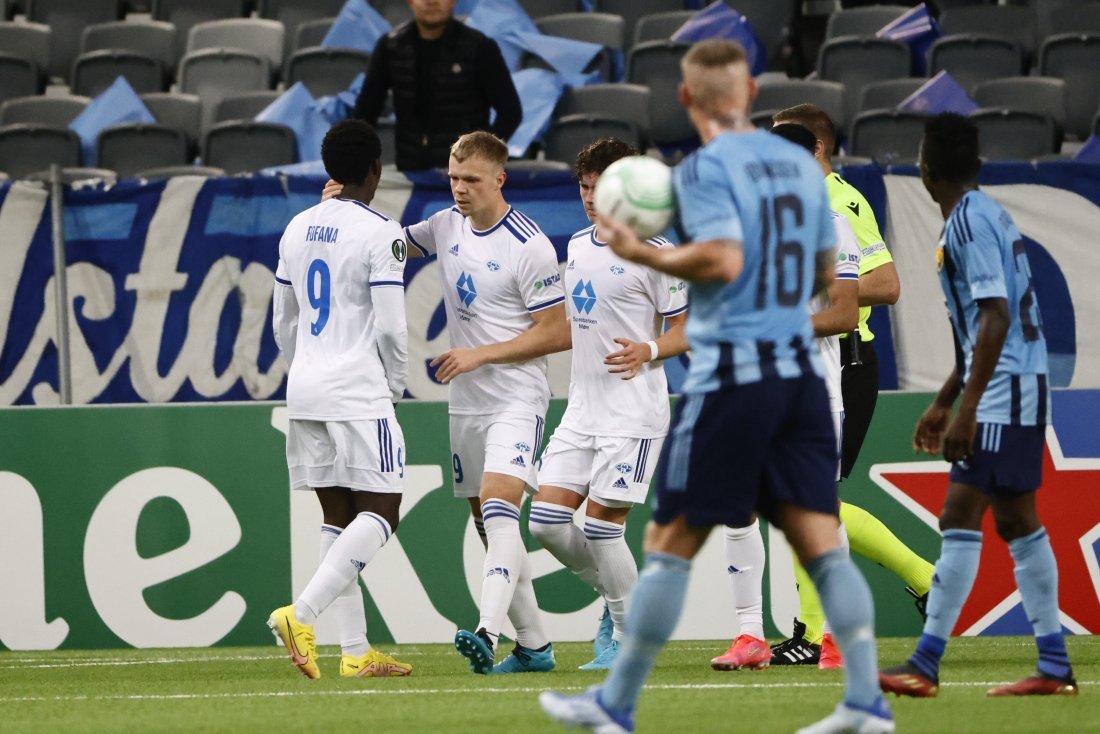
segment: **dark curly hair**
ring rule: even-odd
[[[321,148],[321,155],[327,173],[333,180],[345,185],[359,185],[367,178],[381,157],[381,141],[373,127],[361,120],[349,119],[337,123],[331,127],[324,137]]]
[[[639,155],[640,151],[636,148],[623,141],[616,138],[602,138],[586,146],[578,155],[573,167],[574,174],[578,180],[589,173],[602,174],[604,170],[614,162],[625,157]]]
[[[974,123],[965,117],[954,113],[941,113],[926,120],[921,147],[921,157],[933,179],[958,184],[966,184],[976,180],[980,167],[978,130]]]

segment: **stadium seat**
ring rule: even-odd
[[[568,13],[540,18],[535,24],[543,34],[602,45],[605,50],[593,66],[599,70],[602,80],[613,81],[613,62],[612,55],[608,50],[622,52],[624,45],[624,21],[620,16],[604,13]]]
[[[270,167],[295,163],[297,159],[297,141],[294,133],[289,127],[275,124],[238,121],[230,121],[216,124],[205,134],[203,144],[203,164],[224,169],[228,175],[249,172],[254,172]]]
[[[1057,153],[1060,146],[1056,141],[1055,125],[1053,119],[1044,114],[1019,110],[984,108],[975,111],[968,116],[978,127],[979,153],[982,158],[989,160],[1030,160],[1037,157]]]
[[[88,25],[122,19],[122,8],[120,0],[30,0],[27,8],[28,20],[48,26],[51,31],[50,57],[48,69],[49,76],[65,80],[69,78],[73,62],[78,54],[82,33]]]
[[[38,68],[34,61],[26,58],[12,56],[6,53],[0,53],[0,104],[9,99],[36,95],[42,92]]]
[[[141,96],[142,101],[159,124],[181,132],[185,135],[188,145],[189,158],[196,154],[201,133],[201,122],[202,108],[201,101],[197,95],[178,93],[154,93]]]
[[[1086,2],[1082,0],[1075,2],[1068,2],[1061,0],[1050,9],[1045,21],[1040,17],[1040,27],[1041,39],[1051,36],[1068,33],[1083,33],[1100,34],[1100,3],[1093,1]]]
[[[79,137],[66,127],[34,124],[16,124],[0,126],[0,169],[14,179],[26,178],[30,174],[42,171],[55,164],[65,167],[75,167],[80,165],[81,150]]]
[[[296,52],[289,61],[286,82],[288,87],[299,81],[305,84],[313,97],[332,95],[345,91],[358,75],[367,71],[370,58],[369,54],[349,49],[333,48],[308,48]]]
[[[258,5],[259,17],[274,20],[282,23],[285,29],[283,58],[289,58],[297,48],[294,44],[297,32],[302,23],[335,16],[339,13],[344,4],[344,0],[310,0],[306,3],[302,0],[259,0]]]
[[[505,166],[505,171],[508,175],[510,180],[514,180],[513,175],[527,175],[533,177],[539,173],[544,171],[567,172],[572,171],[572,166],[568,163],[562,161],[533,159],[508,160]]]
[[[795,12],[796,0],[727,0],[727,4],[748,18],[761,42],[765,45],[769,70],[782,70],[786,63],[785,48]]]
[[[303,22],[298,26],[293,43],[293,52],[307,48],[320,47],[336,19],[331,17]]]
[[[12,22],[0,22],[0,47],[3,53],[33,61],[39,74],[38,87],[44,87],[48,74],[52,33],[48,26],[36,23]]]
[[[91,100],[87,97],[63,95],[56,96],[37,96],[12,99],[0,105],[0,125],[8,125],[20,123],[48,125],[59,127],[67,127],[84,109]]]
[[[851,142],[848,152],[855,156],[869,157],[882,164],[913,162],[917,157],[927,115],[902,111],[873,110],[859,114],[852,125]]]
[[[96,24],[85,28],[81,41],[81,53],[105,50],[123,50],[139,53],[159,61],[165,73],[166,81],[174,77],[176,59],[174,50],[176,41],[176,30],[173,24],[161,21],[135,21],[127,20]]]
[[[573,114],[556,119],[551,125],[545,137],[545,155],[547,159],[572,164],[579,152],[595,140],[610,137],[615,137],[640,149],[641,141],[637,128],[627,121],[606,115],[584,114]]]
[[[991,36],[968,35],[943,37],[934,42],[929,52],[929,75],[932,76],[941,71],[946,71],[969,93],[975,85],[988,80],[1020,75],[1024,68],[1024,57],[1019,46],[1011,41]]]
[[[977,85],[972,91],[973,100],[981,107],[1010,108],[1033,112],[1050,116],[1059,131],[1064,130],[1066,105],[1065,94],[1065,82],[1061,79],[1033,76],[1029,77],[1009,77],[987,81]]]
[[[596,0],[595,8],[597,12],[616,14],[622,16],[624,21],[624,39],[633,41],[635,25],[640,18],[654,13],[685,10],[684,0]]]
[[[94,97],[106,89],[120,76],[124,77],[133,89],[139,94],[165,91],[165,77],[160,61],[138,53],[119,50],[101,50],[86,53],[79,56],[74,63],[70,87],[75,94]]]
[[[134,173],[133,178],[152,180],[160,180],[183,176],[217,177],[226,175],[223,169],[207,166],[197,166],[187,165],[185,166],[173,166],[141,170]]]
[[[406,0],[370,0],[370,4],[395,28],[400,25],[414,18]]]
[[[643,140],[648,139],[649,131],[650,88],[643,85],[624,83],[607,83],[566,89],[555,110],[555,119],[576,114],[590,114],[610,116],[632,123]]]
[[[697,134],[682,106],[675,102],[681,77],[680,61],[690,45],[668,41],[651,41],[636,46],[628,53],[627,68],[627,82],[649,86],[651,93],[649,107],[649,138],[656,144],[676,144],[697,139]]]
[[[543,17],[565,13],[572,13],[578,11],[579,9],[577,0],[517,0],[520,6],[533,21]]]
[[[760,85],[753,108],[761,110],[778,111],[798,104],[807,103],[815,104],[826,112],[838,129],[843,129],[845,122],[845,90],[843,85],[837,82],[814,80],[803,80],[790,79]]]
[[[910,77],[911,57],[909,47],[902,42],[883,38],[863,37],[841,37],[826,41],[819,51],[817,70],[821,79],[843,83],[845,90],[845,111],[844,118],[850,125],[857,111],[863,87],[870,82]]]
[[[875,5],[871,6],[842,9],[831,14],[828,19],[826,29],[826,39],[848,36],[875,36],[876,32],[886,25],[892,22],[909,10],[910,8],[898,5]]]
[[[255,54],[234,49],[205,49],[185,55],[181,62],[179,87],[182,92],[199,95],[203,106],[202,129],[206,130],[210,126],[217,103],[228,96],[245,92],[267,90],[270,85],[270,75],[266,59]]]
[[[875,109],[894,109],[924,84],[928,81],[922,78],[899,79],[887,80],[868,84],[864,87],[861,96],[858,111],[862,112]]]
[[[188,144],[185,133],[159,124],[134,123],[110,127],[100,133],[97,139],[97,165],[116,171],[120,177],[132,177],[139,171],[153,167],[180,166],[189,163]]]
[[[1065,82],[1066,118],[1066,132],[1083,140],[1088,137],[1092,118],[1100,105],[1100,74],[1096,73],[1100,66],[1100,34],[1063,34],[1046,39],[1040,48],[1039,57],[1039,72],[1041,76],[1062,78]]]
[[[1034,57],[1037,41],[1036,36],[1037,18],[1033,8],[1020,5],[976,5],[945,10],[940,17],[940,25],[945,37],[960,35],[978,34],[1000,38],[1016,43],[1021,49],[1026,59]]]
[[[152,13],[153,19],[174,23],[177,30],[175,46],[173,54],[178,66],[178,62],[184,54],[190,30],[195,24],[211,20],[231,18],[239,18],[247,16],[247,7],[251,4],[246,0],[153,0]]]
[[[266,59],[269,71],[274,74],[282,69],[285,31],[280,22],[266,19],[238,18],[208,21],[196,24],[190,30],[187,45],[187,54],[203,49],[218,48],[226,49],[230,48],[242,50],[256,54]]]
[[[633,37],[631,41],[631,46],[650,41],[667,40],[689,19],[694,15],[696,11],[684,10],[680,10],[652,14],[639,18],[635,26]]]
[[[214,124],[232,120],[237,121],[251,121],[282,94],[277,91],[259,91],[230,96],[221,100],[216,107],[213,120]]]

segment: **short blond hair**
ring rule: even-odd
[[[708,116],[729,125],[735,123],[737,117],[744,113],[751,100],[746,82],[749,78],[746,53],[741,45],[733,41],[713,39],[695,43],[682,58],[681,67],[684,84],[690,95],[690,105]]]
[[[460,163],[472,157],[479,157],[503,169],[508,159],[508,147],[500,138],[493,134],[485,131],[477,131],[461,135],[451,147],[450,154]]]
[[[682,64],[699,66],[704,69],[712,69],[747,61],[747,56],[743,47],[738,43],[733,41],[720,39],[709,39],[694,44],[683,57]]]

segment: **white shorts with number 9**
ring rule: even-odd
[[[508,412],[486,415],[450,415],[450,439],[455,498],[479,497],[483,472],[496,473],[517,477],[526,483],[528,492],[533,494],[537,491],[536,476],[536,462],[543,437],[544,417],[535,413]]]
[[[405,446],[401,427],[394,418],[342,421],[290,420],[286,446],[289,473],[292,489],[304,489],[330,487],[344,487],[354,490],[388,493],[401,493],[404,487]]]

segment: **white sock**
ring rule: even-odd
[[[334,542],[312,578],[295,603],[295,616],[300,623],[312,625],[319,614],[331,605],[357,577],[359,573],[389,538],[391,530],[387,521],[376,513],[365,512],[359,514]]]
[[[357,575],[326,610],[334,619],[340,639],[342,654],[357,657],[364,655],[371,649],[366,634],[365,608],[362,593],[359,587],[359,580]],[[333,525],[323,524],[321,528],[320,541],[320,562],[323,562],[328,552],[343,530]]]
[[[603,594],[599,581],[596,563],[583,532],[573,522],[574,510],[568,507],[546,502],[532,502],[529,520],[529,529],[533,536],[556,558],[565,566],[578,575],[584,583]]]
[[[838,534],[841,549],[842,549],[846,557],[850,557],[850,545],[847,534],[845,525],[842,521],[839,525]],[[822,626],[822,630],[823,634],[832,634],[832,629],[828,619],[826,618]]]
[[[484,577],[480,603],[480,617],[478,628],[484,628],[495,643],[499,635],[522,571],[523,560],[526,553],[519,527],[520,510],[512,503],[493,497],[482,504],[482,513],[487,539],[487,548],[484,566]]]
[[[516,642],[522,647],[538,650],[550,642],[542,625],[542,620],[533,586],[530,560],[528,554],[524,552],[511,603],[508,610],[508,617],[516,631]]]
[[[622,638],[627,599],[638,577],[637,564],[625,540],[625,526],[616,523],[590,518],[586,519],[584,533],[589,543],[590,551],[595,560],[604,598],[614,625],[612,639],[619,642]]]
[[[725,549],[735,608],[738,615],[741,635],[749,635],[758,639],[764,639],[762,604],[763,600],[762,583],[765,561],[765,550],[757,519],[751,525],[744,528],[725,527]]]

